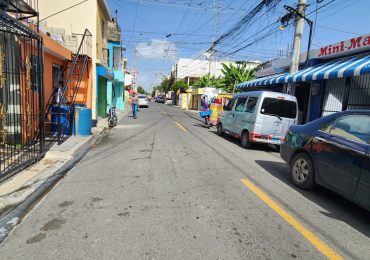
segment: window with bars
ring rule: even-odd
[[[114,47],[113,50],[113,69],[117,71],[122,69],[122,65],[121,52],[121,48],[119,47]]]

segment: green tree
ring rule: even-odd
[[[140,94],[146,94],[146,93],[145,89],[141,86],[138,86],[137,88],[137,92]]]
[[[152,97],[154,97],[156,93],[157,87],[153,87],[152,93]]]
[[[234,93],[236,84],[251,80],[255,78],[254,71],[255,70],[249,69],[247,68],[247,64],[243,62],[244,63],[238,64],[235,67],[233,64],[227,65],[223,63],[222,64],[222,72],[224,76],[223,81],[224,85],[225,85],[224,89],[228,92],[230,92]]]
[[[156,90],[159,90],[161,92],[166,92],[170,91],[170,83],[169,79],[165,78],[164,77],[162,81],[156,88]]]
[[[221,78],[221,77],[216,78],[215,76],[211,76],[208,72],[208,74],[204,76],[199,79],[194,83],[194,87],[197,88],[209,87],[222,88],[224,85],[223,81]]]
[[[186,82],[182,80],[178,80],[180,81],[175,82],[171,87],[172,90],[177,93],[179,90],[180,92],[181,93],[185,93],[188,88],[188,86]]]

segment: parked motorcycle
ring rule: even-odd
[[[117,125],[117,121],[118,121],[116,114],[116,109],[113,105],[109,110],[108,119],[108,126],[111,128]]]

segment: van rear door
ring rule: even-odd
[[[273,140],[280,141],[284,136],[290,125],[291,125],[295,122],[297,115],[297,105],[296,101],[287,100],[283,97],[265,97],[262,103],[260,112],[261,122],[261,127],[260,136],[272,136]]]

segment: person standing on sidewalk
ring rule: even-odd
[[[138,118],[137,117],[137,113],[139,104],[138,96],[137,93],[133,93],[131,101],[132,105],[132,110],[134,119]]]

